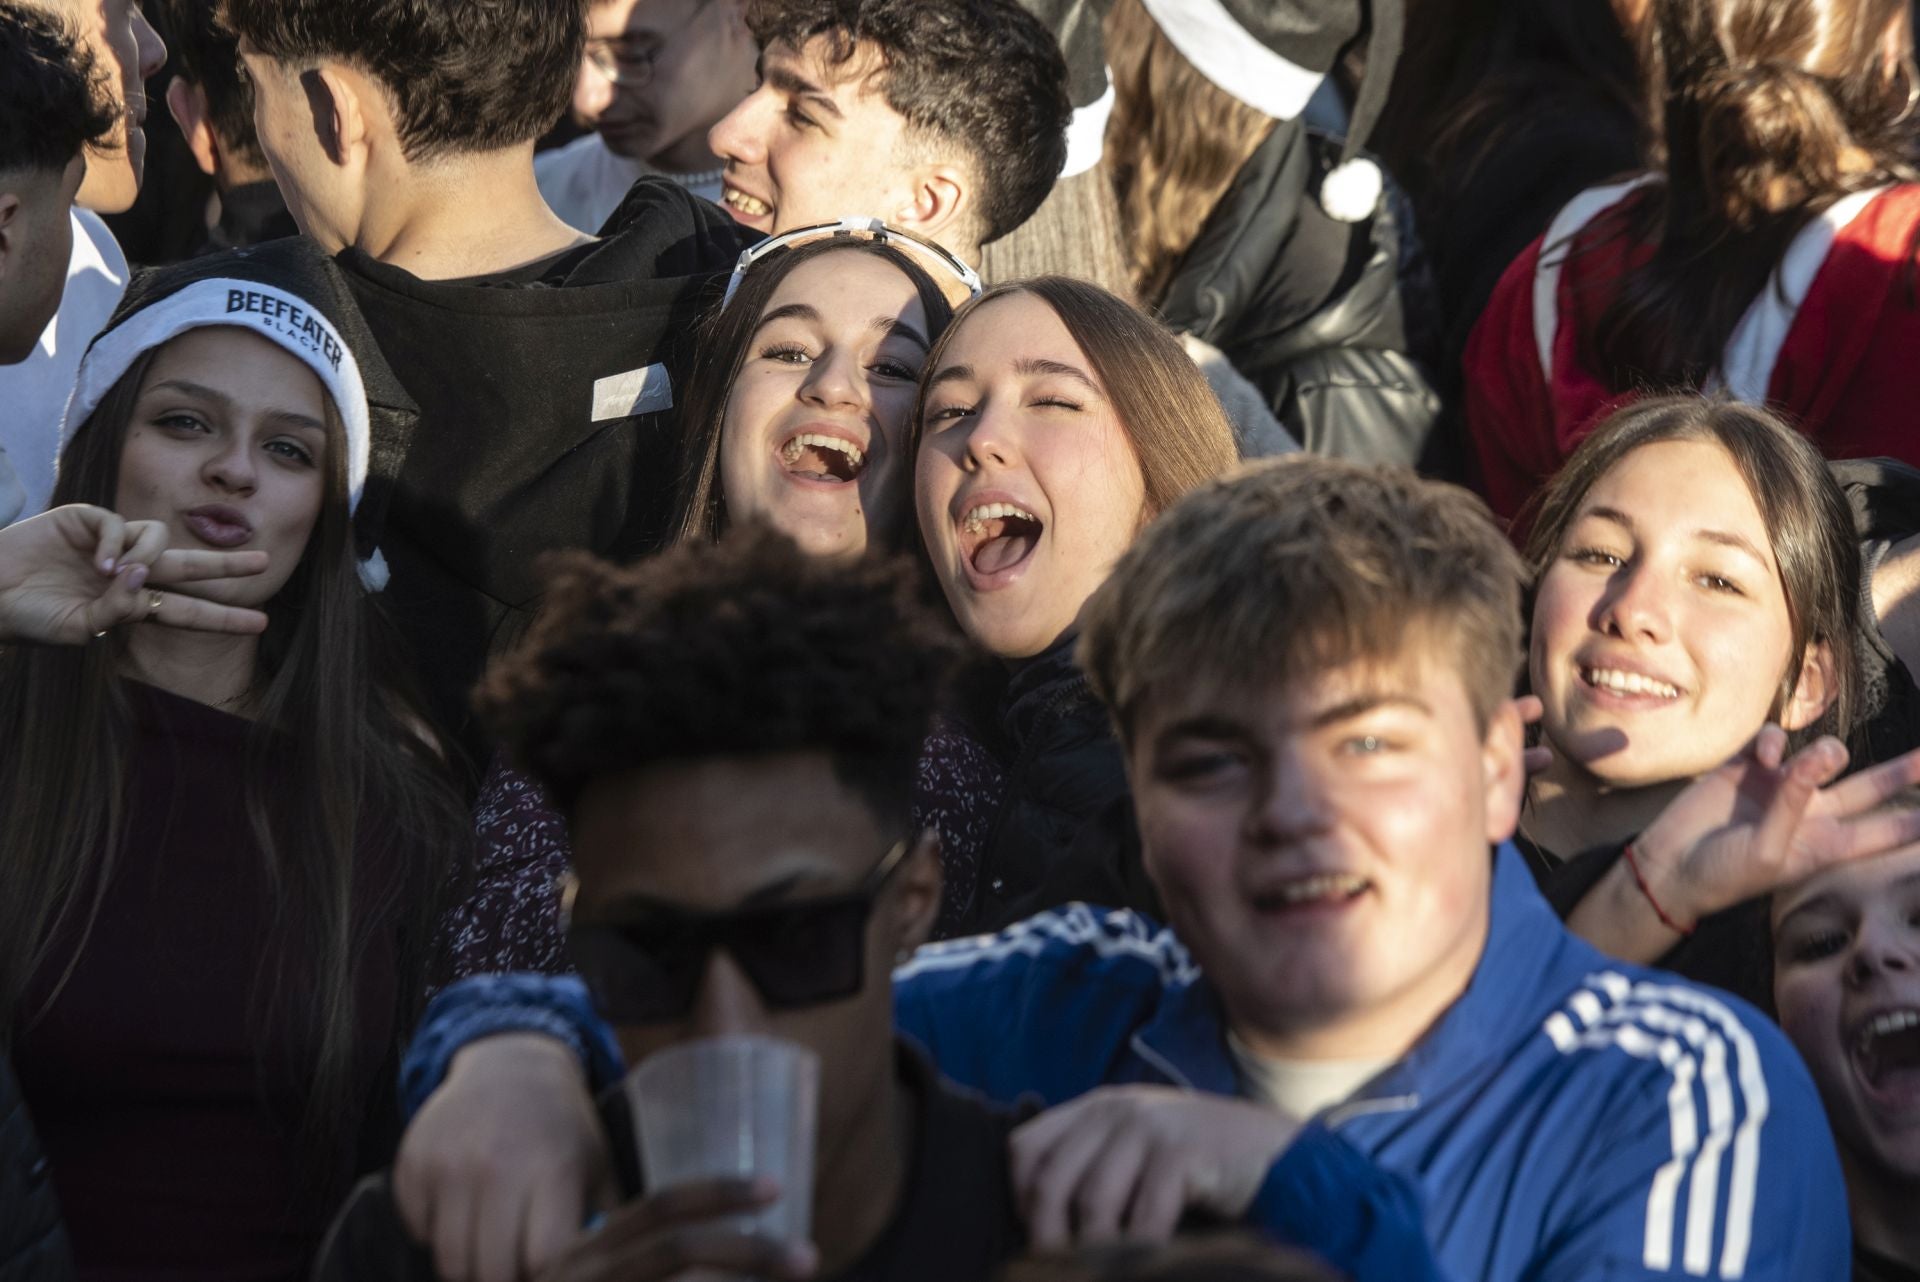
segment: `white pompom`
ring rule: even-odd
[[[359,576],[366,589],[370,592],[377,593],[383,591],[388,583],[390,574],[388,565],[379,549],[375,548],[368,558],[359,563]]]
[[[1338,165],[1327,176],[1320,191],[1320,203],[1329,216],[1340,222],[1359,223],[1371,217],[1377,208],[1384,189],[1384,179],[1377,163],[1361,155]]]

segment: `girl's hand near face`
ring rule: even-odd
[[[161,589],[190,582],[257,575],[267,568],[265,552],[221,552],[169,548],[167,527],[159,521],[126,521],[105,508],[75,504],[60,507],[0,530],[0,640],[79,645],[114,626],[147,620],[191,630],[244,634],[263,632],[268,621],[261,611],[226,606]]]
[[[1633,845],[1648,890],[1639,888],[1622,858],[1575,909],[1568,924],[1597,947],[1629,961],[1651,963],[1676,943],[1676,933],[1657,918],[1648,894],[1677,922],[1689,926],[1712,914],[1795,883],[1836,864],[1889,854],[1920,843],[1920,808],[1887,806],[1902,792],[1920,782],[1920,748],[1836,783],[1849,758],[1840,740],[1825,736],[1787,758],[1785,731],[1769,723],[1741,755],[1696,780],[1660,813]]]

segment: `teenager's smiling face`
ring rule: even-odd
[[[1407,643],[1401,655],[1326,670],[1277,690],[1250,686],[1234,673],[1196,674],[1185,689],[1155,689],[1142,695],[1125,751],[1146,865],[1173,926],[1219,991],[1237,1033],[1271,1055],[1305,1058],[1397,1057],[1467,985],[1482,950],[1488,922],[1491,868],[1489,845],[1512,834],[1522,783],[1522,736],[1516,711],[1503,702],[1483,735],[1461,676],[1444,658],[1457,643],[1437,638]]]
[[[1532,689],[1545,703],[1543,727],[1558,759],[1608,786],[1644,786],[1695,777],[1737,754],[1769,718],[1790,663],[1799,668],[1785,593],[1763,516],[1731,455],[1715,442],[1667,441],[1642,446],[1621,459],[1587,493],[1536,589],[1529,657]],[[1812,723],[1825,708],[1826,684],[1817,670],[1803,673],[1779,720],[1789,731]]]
[[[1016,292],[985,302],[958,324],[929,379],[915,469],[917,510],[925,547],[950,607],[966,634],[996,656],[1012,660],[1042,653],[1071,628],[1088,597],[1102,584],[1145,520],[1145,481],[1131,442],[1090,361],[1051,306],[1035,294]]]
[[[924,305],[914,284],[898,267],[869,252],[848,250],[821,254],[787,273],[767,304],[730,393],[722,426],[720,481],[730,521],[756,519],[772,525],[818,556],[858,555],[872,545],[895,545],[905,524],[909,499],[904,436],[930,339]]]
[[[1848,1166],[1907,1184],[1920,1179],[1920,855],[1910,852],[1838,867],[1774,897],[1775,996],[1780,1022],[1811,1069]]]
[[[897,163],[906,123],[875,86],[876,58],[858,49],[849,61],[836,66],[827,60],[828,38],[813,37],[799,50],[777,42],[761,52],[761,84],[710,130],[709,147],[724,163],[722,203],[738,222],[770,235],[853,216],[878,216],[895,225],[906,225],[912,204],[912,170]]]
[[[205,327],[188,332],[157,350],[144,378],[122,449],[115,508],[127,520],[151,519],[166,524],[172,547],[267,551],[270,563],[261,575],[180,585],[173,590],[232,605],[257,606],[274,597],[297,567],[320,515],[332,461],[326,418],[326,392],[307,364],[263,337],[231,327]]]

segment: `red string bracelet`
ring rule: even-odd
[[[1695,928],[1691,926],[1685,926],[1674,920],[1663,908],[1655,897],[1638,864],[1634,842],[1629,842],[1624,849],[1623,857],[1640,891],[1658,918],[1667,928],[1684,937],[1691,936]]]

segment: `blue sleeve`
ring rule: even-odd
[[[1320,1123],[1310,1123],[1273,1165],[1247,1214],[1247,1224],[1281,1244],[1311,1250],[1348,1278],[1393,1279],[1397,1282],[1444,1282],[1445,1277],[1428,1240],[1418,1195],[1406,1180],[1381,1168],[1348,1142]]]
[[[1129,1040],[1157,1008],[1171,983],[1186,974],[1187,960],[1169,933],[1142,916],[1075,905],[1031,918],[995,935],[929,946],[894,973],[896,1029],[921,1045],[945,1078],[1005,1105],[1037,1097],[1046,1107],[1062,1103],[1110,1081],[1115,1062],[1126,1054]]]
[[[1684,1025],[1672,1025],[1680,1055],[1657,1058],[1650,1042],[1634,1068],[1616,1076],[1617,1092],[1593,1104],[1615,1118],[1610,1136],[1573,1144],[1565,1154],[1568,1187],[1561,1203],[1566,1209],[1530,1276],[1541,1282],[1643,1282],[1688,1277],[1742,1278],[1746,1282],[1798,1282],[1851,1277],[1851,1236],[1843,1176],[1820,1100],[1800,1059],[1776,1027],[1745,1005],[1715,998],[1695,1006],[1703,1017],[1695,1043]],[[1685,996],[1678,984],[1657,991]]]
[[[401,1066],[400,1098],[404,1118],[410,1118],[442,1081],[456,1052],[487,1035],[518,1032],[546,1034],[564,1043],[579,1057],[594,1092],[617,1080],[624,1072],[620,1051],[609,1027],[600,1019],[578,977],[529,974],[475,976],[446,988],[429,1004]]]

